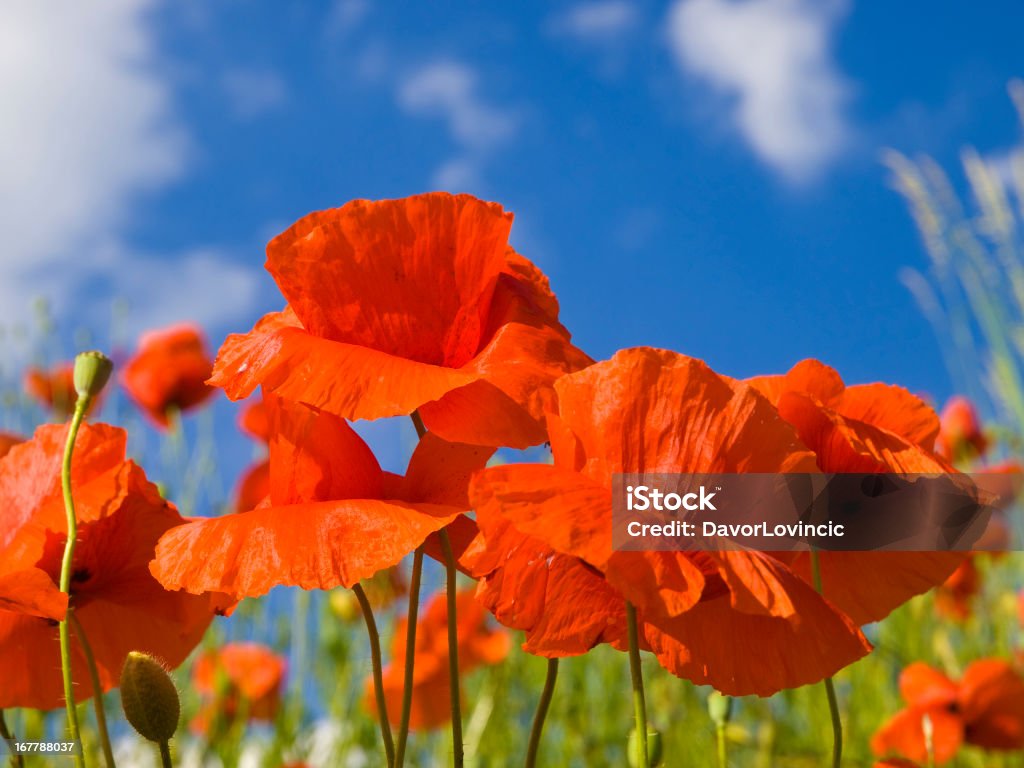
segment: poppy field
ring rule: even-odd
[[[509,241],[514,216],[497,203],[434,191],[393,200],[356,200],[303,217],[268,242],[265,268],[284,308],[221,340],[194,325],[148,331],[130,350],[95,351],[17,370],[6,407],[33,428],[0,433],[0,731],[9,765],[144,766],[779,766],[1024,766],[1024,604],[1014,508],[1021,488],[1019,354],[1004,342],[1021,328],[1020,260],[977,262],[1001,244],[979,239],[960,272],[920,276],[918,299],[933,291],[967,315],[1001,408],[986,422],[972,396],[936,403],[893,382],[850,382],[826,360],[794,360],[790,368],[740,380],[680,351],[637,346],[594,360],[561,322],[556,285]],[[994,513],[972,551],[623,551],[611,545],[613,477],[640,472],[925,474],[980,477]],[[931,247],[943,238],[941,202],[916,164],[894,155],[892,171]],[[210,411],[219,397],[252,447],[253,462],[239,477],[222,477]],[[404,472],[385,470],[361,427],[385,419],[399,420],[408,448]],[[993,180],[978,217],[1016,219]]]

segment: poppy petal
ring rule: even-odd
[[[472,575],[480,580],[476,597],[503,625],[526,632],[524,651],[550,658],[583,654],[599,643],[620,640],[625,637],[625,602],[597,572],[577,558],[559,553],[535,538],[520,532],[499,516],[483,511],[477,516],[483,534],[468,550],[464,559]]]
[[[688,611],[670,619],[649,619],[645,632],[653,652],[668,671],[699,684],[710,684],[725,694],[770,696],[778,691],[820,681],[867,654],[872,648],[860,630],[802,580],[780,568],[775,575],[794,611],[789,617],[772,616],[766,613],[746,613],[736,610],[727,594],[702,601]]]
[[[961,710],[966,723],[966,740],[971,744],[990,749],[1013,750],[1024,748],[1024,681],[1016,670],[1003,659],[983,659],[974,662],[967,667],[961,680],[960,695]]]
[[[430,533],[443,527],[461,513],[460,509],[436,505],[360,499],[261,508],[245,513],[191,522],[170,531],[160,539],[151,569],[154,576],[169,589],[184,589],[193,593],[220,592],[239,597],[258,597],[277,585],[299,586],[304,589],[329,589],[340,585],[348,587],[386,567],[395,565],[409,552],[419,546]]]
[[[603,568],[612,552],[611,531],[611,493],[609,489],[591,481],[579,474],[548,465],[500,465],[475,474],[470,485],[470,499],[478,515],[493,514],[505,518],[520,532],[537,538],[557,551],[577,557],[598,568]]]
[[[934,760],[937,765],[944,764],[953,758],[964,741],[964,724],[960,717],[941,708],[920,708],[910,707],[897,713],[878,730],[871,739],[871,749],[877,755],[896,753],[922,763],[928,759],[923,730],[923,719],[926,714],[932,722],[932,739]]]
[[[477,377],[469,373],[450,368],[413,361],[361,346],[336,342],[310,334],[300,326],[290,312],[262,319],[249,334],[229,336],[221,348],[210,383],[223,387],[229,398],[235,400],[247,397],[260,385],[268,392],[327,411],[351,420],[377,418],[410,414],[425,403],[438,399],[453,389],[472,383]]]

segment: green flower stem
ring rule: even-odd
[[[410,583],[410,589],[407,616],[407,628],[402,707],[395,759],[396,767],[401,768],[404,764],[410,722],[415,659],[415,649],[422,568],[424,552],[422,545],[415,550]],[[419,413],[415,411],[410,415],[418,437],[421,441],[427,431]]]
[[[103,692],[93,654],[86,635],[73,610],[69,609],[67,615],[69,622],[83,652],[87,663],[93,694],[94,709],[105,762],[108,768],[116,768],[110,740],[103,700]]]
[[[726,726],[724,722],[716,724],[717,754],[719,768],[727,768],[728,764],[727,751]]]
[[[843,731],[838,702],[832,677],[824,679],[824,685],[830,713],[833,735],[832,768],[840,768],[841,764],[843,747]],[[818,551],[812,548],[810,554],[811,561],[812,577],[815,589],[819,594],[824,595],[822,578]]]
[[[162,768],[172,768],[172,762],[169,744],[167,740],[159,742],[159,748]]]
[[[383,684],[380,638],[370,603],[361,585],[357,583],[351,587],[358,600],[365,620],[370,641],[374,687],[381,732],[386,755],[387,768],[393,768],[395,756],[394,747]]]
[[[7,742],[10,750],[10,764],[11,768],[24,768],[24,757],[19,753],[15,752],[14,745],[14,738],[12,733],[9,729],[2,710],[0,710],[0,738]]]
[[[415,653],[420,587],[424,553],[422,546],[415,550],[412,569],[407,617],[406,646],[401,717],[396,749],[395,762],[396,768],[403,767],[410,722],[414,673]]]
[[[464,749],[462,733],[458,641],[456,563],[447,530],[443,529],[438,533],[446,565],[447,614],[448,634],[449,678],[452,724],[453,748],[453,764],[455,768],[461,768],[464,764]]]
[[[556,683],[558,670],[558,658],[548,658],[547,663],[547,669],[545,681],[534,718],[529,739],[525,764],[525,768],[535,768],[542,734],[545,721],[552,699]]]
[[[628,601],[626,603],[630,669],[632,686],[637,734],[637,742],[639,746],[639,765],[644,766],[649,766],[648,737],[646,710],[642,671],[639,648],[638,631],[636,610],[632,603]]]
[[[61,479],[64,503],[67,520],[67,536],[63,555],[59,586],[61,591],[70,596],[70,589],[73,559],[77,536],[77,522],[71,485],[71,472],[73,451],[78,432],[91,400],[88,396],[80,396],[77,401],[69,428],[63,456]],[[59,635],[62,673],[69,735],[77,744],[81,744],[81,737],[75,702],[73,677],[71,661],[70,632],[67,616],[59,625]],[[75,755],[75,764],[80,768],[85,766],[84,754],[78,751]],[[68,614],[73,610],[69,601]]]

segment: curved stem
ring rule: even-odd
[[[827,677],[824,681],[824,685],[829,708],[833,735],[832,764],[833,768],[840,768],[841,764],[843,745],[843,732],[837,697],[832,677]],[[822,578],[818,551],[812,548],[810,553],[812,576],[815,590],[820,594],[824,595]]]
[[[446,529],[440,529],[439,537],[445,561],[446,573],[449,673],[450,701],[452,720],[453,750],[453,765],[457,768],[462,768],[464,761],[464,750],[462,734],[458,640],[456,564],[449,537]]]
[[[413,684],[420,586],[424,553],[422,546],[415,550],[411,576],[408,608],[402,706],[395,758],[395,768],[403,767],[410,722]]]
[[[62,561],[59,586],[61,591],[70,596],[70,589],[74,552],[77,536],[77,524],[71,482],[71,472],[73,451],[76,438],[90,401],[89,397],[78,397],[69,428],[63,456],[61,477],[63,497],[67,523],[67,536]],[[68,620],[66,616],[60,623],[59,628],[60,649],[63,683],[69,734],[76,743],[81,744],[81,737],[75,702],[73,676],[71,662],[70,633]],[[84,756],[80,752],[75,755],[75,764],[81,768],[85,765]],[[69,601],[68,615],[72,609]]]
[[[545,681],[534,718],[529,739],[525,764],[525,768],[535,768],[541,738],[545,721],[551,702],[557,678],[558,668],[558,658],[548,658],[547,663],[547,669]]]
[[[403,767],[408,736],[411,713],[412,694],[415,662],[415,651],[422,566],[424,553],[422,545],[415,550],[410,583],[407,617],[406,642],[402,706],[395,758],[395,766]],[[419,440],[423,440],[427,430],[417,410],[410,415]]]
[[[159,743],[161,762],[162,768],[172,768],[172,763],[170,750],[168,741],[163,741]]]
[[[639,652],[638,632],[636,610],[632,603],[628,601],[626,603],[630,669],[633,692],[637,739],[640,755],[639,765],[644,766],[649,766],[646,710],[642,670]]]
[[[108,768],[115,768],[115,762],[110,741],[103,700],[103,692],[93,654],[85,632],[73,611],[69,608],[67,615],[68,620],[81,647],[87,663],[93,694],[94,709],[103,753]]]
[[[0,738],[7,742],[8,747],[10,751],[10,762],[11,768],[24,768],[24,759],[22,755],[15,750],[15,739],[8,727],[2,710],[0,710]]]
[[[380,641],[379,635],[370,603],[360,584],[356,583],[352,588],[360,604],[370,640],[374,687],[381,732],[386,755],[387,767],[394,767],[394,746],[387,709],[386,699],[383,686],[383,677]]]

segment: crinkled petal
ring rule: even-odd
[[[238,597],[258,597],[278,585],[297,586],[306,589],[328,589],[340,586],[350,587],[380,570],[397,564],[430,534],[455,519],[461,509],[435,505],[359,499],[256,509],[250,512],[192,522],[169,531],[159,542],[151,569],[154,576],[168,589],[183,589],[193,593],[221,592]]]

